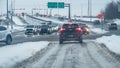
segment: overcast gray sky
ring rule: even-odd
[[[26,12],[31,13],[31,9],[34,8],[47,9],[47,2],[60,2],[71,3],[71,11],[72,15],[81,15],[81,11],[83,15],[87,15],[87,11],[88,7],[87,6],[88,2],[87,1],[89,0],[12,0],[13,3],[15,3],[15,7],[16,9],[20,8],[24,8],[27,10],[23,11],[15,11],[18,12]],[[111,0],[91,0],[92,2],[92,12],[93,10],[92,14],[95,15],[99,14],[101,10],[104,10],[105,6],[111,1],[113,1]],[[63,8],[65,9],[54,9],[52,10],[52,14],[56,14],[67,15],[68,13],[67,8]],[[4,13],[5,11],[6,6],[5,3],[6,5],[6,0],[0,0],[0,11],[1,9],[0,13]],[[41,12],[42,14],[46,12],[47,11],[43,12],[45,11],[43,10],[39,11],[34,11],[37,12]],[[11,0],[9,0],[9,7],[10,9],[10,4]],[[114,1],[116,1],[116,0],[112,0]]]

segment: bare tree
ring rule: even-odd
[[[117,3],[112,1],[112,2],[107,5],[105,9],[105,13],[104,11],[105,15],[105,19],[115,19],[119,17],[118,14],[118,8]]]

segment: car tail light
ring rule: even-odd
[[[82,29],[79,27],[75,29],[78,30],[76,31],[82,32]]]
[[[60,32],[62,32],[66,30],[64,29],[66,28],[62,27],[60,28]]]

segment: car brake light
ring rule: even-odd
[[[60,30],[61,32],[65,30],[66,29],[62,27],[61,29],[60,27]]]
[[[82,32],[82,29],[79,27],[75,29],[78,30],[76,31]]]

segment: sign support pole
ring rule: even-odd
[[[66,7],[68,7],[68,18],[71,19],[71,5],[66,3],[65,6]]]

